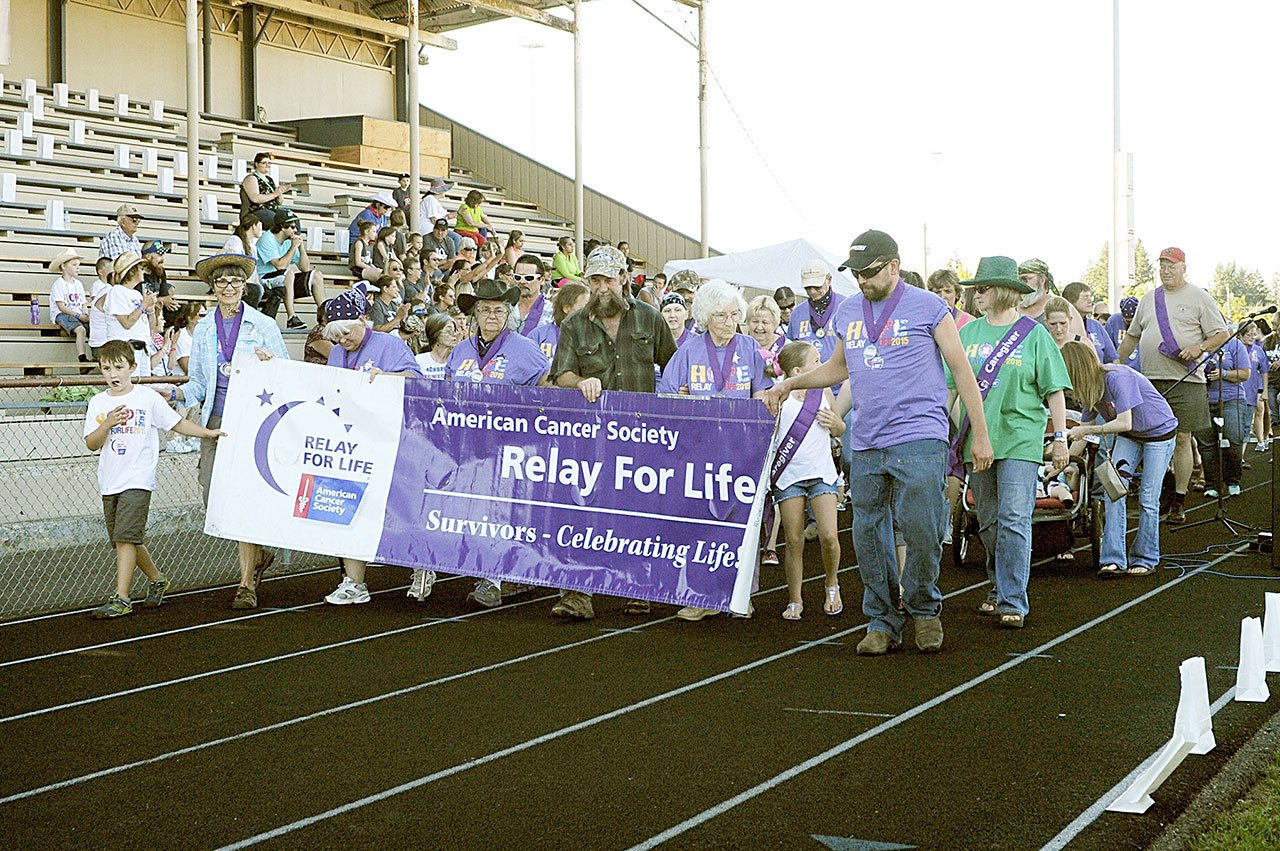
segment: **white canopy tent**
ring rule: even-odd
[[[672,260],[665,264],[664,271],[668,278],[677,271],[685,269],[695,270],[702,278],[718,278],[745,287],[757,289],[772,294],[779,286],[790,286],[798,297],[804,298],[800,285],[800,269],[807,261],[820,259],[826,262],[832,275],[833,288],[842,295],[851,295],[859,290],[851,273],[838,271],[838,267],[845,258],[830,253],[804,239],[795,240],[752,250],[702,259]]]

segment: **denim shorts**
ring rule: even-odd
[[[782,490],[774,489],[774,503],[780,503],[786,500],[798,497],[804,497],[811,499],[824,494],[837,494],[838,490],[835,485],[827,483],[819,477],[794,483]]]
[[[63,312],[58,312],[54,319],[55,323],[65,331],[69,335],[73,335],[77,327],[83,327],[79,319]]]

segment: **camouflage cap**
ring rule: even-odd
[[[583,276],[588,278],[595,275],[604,275],[611,278],[620,278],[627,268],[627,260],[625,255],[618,249],[612,246],[598,246],[587,257]]]
[[[672,275],[668,282],[668,289],[672,291],[677,291],[681,289],[687,289],[691,291],[696,291],[701,284],[702,279],[693,269],[685,269],[679,271]]]
[[[1048,266],[1044,261],[1037,258],[1031,258],[1018,265],[1018,274],[1035,274],[1044,276],[1049,290],[1056,294],[1059,292]]]

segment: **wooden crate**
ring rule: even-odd
[[[407,173],[409,169],[409,155],[407,151],[364,145],[353,145],[331,148],[331,158],[336,161],[349,163],[382,170]],[[420,159],[420,174],[427,177],[448,177],[450,161],[447,157],[422,155]]]
[[[409,146],[409,127],[407,123],[389,121],[363,116],[341,116],[326,118],[297,119],[281,123],[296,127],[300,141],[332,148],[363,146],[403,151],[407,151]],[[420,127],[420,155],[449,159],[452,152],[450,130],[432,127]]]

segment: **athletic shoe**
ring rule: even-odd
[[[1256,447],[1256,451],[1260,453],[1267,452],[1270,447],[1270,438],[1259,442]]]
[[[132,601],[113,595],[108,601],[101,606],[93,610],[92,617],[96,619],[110,619],[129,615],[133,613]]]
[[[292,329],[301,329],[306,327],[306,323],[296,315],[289,317],[287,324],[287,328]]]
[[[690,606],[680,609],[676,614],[676,618],[687,621],[697,621],[722,614],[719,610],[709,609]]]
[[[1237,496],[1241,494],[1241,486],[1237,484],[1229,484],[1227,487],[1227,496]]]
[[[171,587],[171,581],[162,574],[159,579],[148,584],[148,592],[144,602],[144,606],[152,608],[160,606],[167,590]]]
[[[371,598],[366,583],[353,583],[349,577],[345,577],[334,592],[324,598],[325,602],[334,605],[362,604],[369,602]]]
[[[1167,522],[1173,525],[1183,525],[1186,521],[1186,517],[1183,505],[1180,503],[1173,503],[1170,507],[1167,517]]]
[[[761,559],[762,566],[777,566],[780,562],[776,550],[770,549],[766,549],[763,553]]]
[[[406,596],[421,602],[426,600],[431,594],[436,577],[435,572],[430,570],[414,570],[412,580]]]
[[[816,527],[816,523],[809,523],[805,528],[803,536],[806,541],[813,541],[818,539],[818,531]]]
[[[945,547],[953,544],[952,529],[951,525],[947,525],[944,532],[942,543]]]
[[[467,599],[485,608],[493,608],[501,605],[502,601],[501,589],[492,582],[486,579],[480,579],[476,583],[473,591],[469,593]]]
[[[560,599],[550,610],[551,615],[558,618],[578,620],[588,620],[594,617],[593,605],[591,596],[580,591],[565,591]]]
[[[644,616],[651,614],[651,605],[649,601],[637,599],[630,599],[625,604],[623,610],[623,615],[638,616]]]
[[[1206,488],[1203,494],[1205,498],[1210,499],[1216,499],[1219,494],[1218,490],[1215,488]]]
[[[505,599],[508,599],[530,593],[537,590],[538,586],[521,583],[517,584],[507,583],[501,587],[502,594]]]

